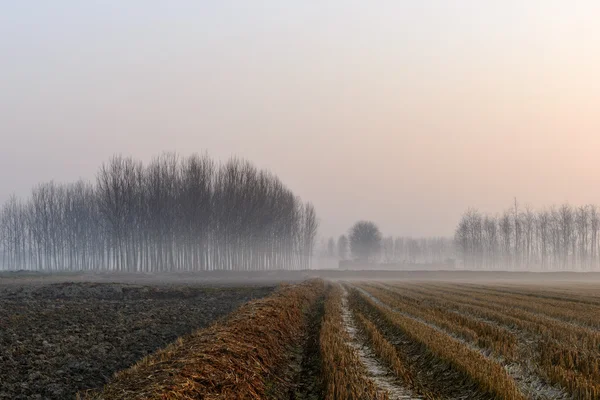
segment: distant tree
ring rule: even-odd
[[[498,229],[497,218],[485,215],[483,222],[483,227],[484,259],[484,265],[489,268],[493,268],[497,267],[499,247],[498,240]]]
[[[520,219],[522,220],[524,242],[523,247],[523,258],[525,266],[531,266],[534,262],[534,246],[535,238],[536,216],[533,210],[527,204],[523,213],[522,211]]]
[[[348,256],[348,248],[349,244],[348,239],[345,235],[341,235],[338,239],[337,244],[337,251],[339,259],[344,260],[346,260]]]
[[[327,243],[327,256],[331,258],[334,258],[336,255],[336,244],[334,239],[332,238],[334,237],[330,237]]]
[[[515,237],[515,241],[514,246],[515,244],[514,257],[514,266],[518,268],[521,264],[521,240],[522,226],[521,217],[519,213],[519,207],[516,197],[514,203],[513,213],[513,217]]]
[[[315,242],[319,224],[314,206],[309,202],[304,205],[304,215],[303,238],[302,253],[304,257],[303,264],[303,268],[307,268],[310,269],[312,265],[312,259]]]
[[[598,252],[598,233],[600,229],[600,218],[597,206],[593,205],[588,206],[590,217],[590,265],[590,269],[593,269],[597,258]]]
[[[500,232],[501,238],[501,245],[503,257],[503,262],[505,267],[510,267],[512,262],[512,248],[511,244],[513,236],[513,228],[511,220],[511,214],[509,211],[505,211],[501,217],[499,221]]]
[[[383,255],[385,262],[389,263],[393,261],[394,259],[394,246],[395,242],[393,237],[391,236],[384,238],[383,240]]]
[[[382,235],[379,229],[375,223],[368,221],[359,221],[349,230],[349,239],[351,251],[354,258],[364,261],[369,261],[379,254],[381,245]]]
[[[591,205],[576,207],[566,204],[537,212],[526,206],[519,211],[519,206],[516,202],[499,217],[483,216],[475,210],[468,210],[459,221],[455,234],[455,244],[465,266],[491,268],[539,268],[543,270],[562,269],[579,269],[588,270],[599,269],[599,244],[600,218],[597,206]]]
[[[551,249],[550,237],[551,229],[551,213],[547,211],[542,211],[539,215],[536,221],[537,225],[537,231],[539,244],[540,258],[540,264],[542,269],[547,269],[549,260],[548,253],[549,255],[549,249]]]

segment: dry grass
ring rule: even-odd
[[[566,322],[583,325],[594,328],[600,328],[600,305],[571,301],[556,295],[552,298],[535,297],[536,288],[532,287],[529,289],[532,293],[523,294],[513,291],[509,292],[492,287],[475,285],[461,285],[456,288],[462,293],[474,297],[482,298],[482,296],[499,304],[502,304],[558,319]]]
[[[357,310],[353,310],[354,315],[358,328],[365,337],[376,355],[393,371],[396,376],[402,380],[405,386],[409,388],[426,399],[433,400],[440,397],[423,386],[415,379],[413,374],[401,359],[400,355],[392,344],[387,341],[374,324],[364,315]]]
[[[591,329],[548,317],[554,313],[543,307],[552,308],[552,304],[535,305],[529,304],[525,310],[520,300],[513,301],[509,298],[499,299],[496,295],[483,292],[478,293],[478,289],[471,290],[455,285],[426,285],[419,287],[402,286],[403,296],[411,296],[424,302],[434,303],[448,310],[456,310],[463,314],[471,314],[517,330],[534,338],[536,343],[527,345],[528,352],[521,356],[520,362],[526,364],[530,361],[534,361],[545,376],[553,383],[559,384],[577,399],[591,400],[600,399],[600,333]],[[560,298],[560,293],[552,296],[551,292],[545,295]],[[535,297],[529,301],[534,304]]]
[[[507,330],[496,325],[485,322],[469,316],[451,312],[442,307],[424,303],[416,305],[406,300],[406,296],[400,295],[392,289],[373,286],[368,286],[363,288],[379,300],[393,308],[431,323],[457,336],[466,341],[471,342],[483,349],[490,349],[497,355],[501,355],[508,359],[515,359],[517,341],[515,336]]]
[[[120,373],[99,393],[86,393],[81,396],[86,399],[174,399],[264,399],[278,396],[278,387],[284,387],[285,383],[278,378],[278,373],[286,367],[288,350],[305,327],[307,319],[306,312],[324,292],[324,283],[320,281],[312,281],[298,285],[282,287],[269,297],[246,304],[228,318],[210,327],[183,338],[141,361],[135,366]]]
[[[325,313],[321,330],[320,344],[324,378],[326,390],[326,400],[386,400],[388,395],[377,391],[372,381],[366,376],[366,372],[353,348],[349,344],[351,339],[345,329],[342,314],[342,289],[336,284],[331,289],[325,303]]]
[[[349,305],[357,327],[376,357],[416,394],[426,399],[456,398],[525,400],[524,392],[534,397],[540,388],[546,394],[561,395],[560,390],[543,383],[549,381],[562,387],[575,399],[600,400],[600,333],[594,327],[599,300],[593,291],[582,294],[546,289],[542,294],[512,293],[513,289],[460,284],[365,284],[358,284],[362,290],[350,289]],[[325,298],[323,316],[314,314],[312,320],[314,340],[302,350],[312,349],[314,365],[320,366],[321,377],[306,378],[324,392],[317,397],[327,400],[386,400],[389,394],[375,386],[353,345],[345,323],[346,309],[343,288],[338,284],[325,284],[321,281],[311,281],[302,284],[282,287],[268,298],[248,303],[225,320],[181,339],[119,374],[101,392],[81,394],[84,399],[208,399],[273,399],[294,398],[289,371],[295,369],[292,354],[297,354],[299,340],[308,330],[309,313]],[[520,368],[512,377],[501,364],[508,361]],[[307,375],[294,372],[294,377]]]
[[[354,289],[353,294],[355,298],[380,317],[404,332],[411,340],[420,343],[441,359],[447,362],[457,370],[464,373],[476,382],[482,392],[487,393],[496,398],[510,400],[525,400],[526,398],[518,389],[515,382],[501,365],[492,360],[487,358],[479,352],[466,346],[461,342],[437,330],[426,324],[392,311],[384,306],[377,304],[361,293]]]
[[[556,346],[546,346],[541,353],[541,366],[552,381],[559,383],[569,391],[576,399],[587,400],[596,400],[600,399],[600,385],[598,382],[598,374],[597,372],[598,362],[597,358],[580,361],[578,366],[574,361],[572,354],[576,352],[570,349],[563,349],[564,353],[557,352]],[[582,365],[586,368],[592,368],[596,370],[591,373],[590,371],[582,372],[579,371]]]
[[[457,310],[464,314],[471,314],[489,320],[495,321],[503,325],[524,330],[554,340],[591,351],[597,351],[600,347],[600,332],[588,328],[549,318],[543,315],[513,307],[507,304],[500,304],[492,298],[467,296],[457,288],[437,287],[433,288],[421,289],[414,291],[418,296],[424,296],[428,299],[448,309]],[[404,288],[407,292],[413,292],[413,288]]]

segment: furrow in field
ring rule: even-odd
[[[600,306],[581,305],[554,300],[537,298],[533,299],[531,297],[518,294],[496,292],[491,288],[469,285],[470,286],[463,285],[459,286],[446,286],[455,293],[467,294],[472,297],[487,300],[543,315],[561,321],[574,324],[581,325],[595,329],[600,328]]]
[[[447,308],[457,310],[467,314],[473,314],[496,322],[507,327],[521,329],[540,336],[547,343],[562,343],[570,346],[577,350],[580,358],[587,355],[596,357],[600,344],[600,333],[590,329],[543,316],[527,311],[513,308],[507,305],[499,304],[488,300],[475,298],[448,291],[442,288],[435,289],[403,289],[407,291],[417,290],[419,296],[425,296],[426,301],[442,305]]]
[[[509,359],[514,358],[517,341],[515,336],[506,329],[491,323],[485,322],[467,315],[456,313],[449,313],[447,309],[438,305],[428,304],[419,304],[402,295],[398,291],[384,287],[371,285],[360,285],[361,288],[388,305],[411,316],[422,319],[439,327],[459,337],[463,340],[474,344],[486,352]]]
[[[247,303],[225,319],[209,327],[184,337],[140,361],[132,367],[119,373],[101,391],[81,393],[80,398],[112,400],[190,399],[194,398],[213,399],[217,398],[238,399],[260,398],[264,399],[288,397],[293,386],[288,378],[294,373],[290,369],[295,355],[289,349],[300,341],[307,328],[307,313],[313,310],[316,302],[323,296],[324,286],[323,281],[311,281],[301,284],[282,287],[267,298]]]
[[[516,294],[528,297],[534,299],[543,299],[554,300],[576,305],[580,304],[594,306],[600,306],[600,297],[597,292],[597,287],[593,286],[588,288],[579,284],[573,287],[567,284],[563,284],[559,287],[553,287],[550,289],[536,285],[512,285],[508,286],[496,285],[482,285],[488,289],[499,293]]]
[[[400,400],[421,399],[416,396],[400,382],[398,377],[394,376],[392,372],[383,362],[378,359],[374,351],[366,345],[360,338],[354,316],[348,306],[347,293],[345,290],[342,300],[342,313],[345,329],[350,339],[348,343],[354,350],[358,356],[361,363],[364,367],[368,378],[372,381],[379,390],[386,392],[390,400]]]
[[[463,338],[457,337],[453,331],[450,331],[427,318],[424,322],[428,323],[433,327],[461,341],[472,350],[479,351],[485,356],[491,359],[495,362],[503,366],[522,392],[532,399],[569,399],[570,397],[565,391],[551,385],[546,382],[535,370],[529,363],[517,356],[520,349],[514,334],[504,330],[512,336],[514,340],[510,358],[496,356],[487,351],[476,341],[465,341]],[[388,307],[395,312],[405,313],[402,309],[402,305],[392,300],[389,296],[379,297],[377,292],[372,291],[364,293],[371,296],[374,301],[379,301],[384,307]],[[482,323],[489,324],[494,324],[489,321],[482,321]],[[414,316],[410,314],[405,314],[408,316]],[[396,308],[399,304],[400,309]],[[455,314],[451,312],[447,314]]]
[[[460,340],[472,349],[479,351],[504,367],[517,384],[522,392],[534,399],[566,399],[570,398],[564,391],[549,384],[537,373],[535,368],[525,359],[517,356],[522,350],[517,340],[516,333],[495,325],[492,321],[479,320],[486,327],[493,326],[499,329],[495,334],[497,338],[504,333],[510,336],[510,357],[502,357],[490,353],[482,343],[476,339],[469,340],[457,334],[456,326],[445,324],[443,318],[430,318],[428,314],[424,314],[424,322]],[[408,316],[417,317],[415,312],[408,312],[405,304],[394,299],[393,295],[387,295],[385,291],[378,291],[370,287],[365,294],[370,295],[375,302],[379,301],[385,306],[390,307],[393,311],[403,313]],[[438,308],[439,315],[457,315],[457,321],[467,321],[472,324],[474,317]]]
[[[360,289],[353,289],[351,298],[356,308],[371,319],[390,341],[394,340],[400,351],[409,353],[414,362],[412,366],[413,370],[422,371],[417,376],[422,379],[428,379],[430,385],[451,398],[488,399],[492,398],[517,399],[527,398],[518,388],[516,383],[508,374],[503,367],[466,343],[450,336],[444,331],[428,323],[392,310]],[[423,376],[426,370],[429,376]]]
[[[596,399],[600,390],[600,383],[598,348],[598,334],[588,329],[538,316],[538,315],[504,305],[499,305],[451,292],[439,287],[433,288],[403,288],[404,291],[415,291],[418,296],[424,296],[424,301],[442,303],[446,308],[465,314],[478,316],[516,330],[519,340],[519,359],[524,360],[536,360],[529,364],[534,366],[553,383],[561,385],[577,398]]]
[[[344,294],[340,285],[334,284],[329,290],[324,307],[324,314],[320,337],[320,352],[322,363],[323,378],[325,389],[325,400],[367,399],[380,400],[385,400],[389,398],[387,392],[378,389],[373,380],[368,377],[368,371],[361,361],[359,356],[351,344],[352,340],[345,327],[343,303]]]
[[[564,340],[571,344],[583,345],[591,351],[597,351],[600,345],[600,332],[593,329],[564,321],[534,312],[517,308],[493,298],[488,298],[479,296],[467,295],[455,289],[450,289],[446,286],[432,287],[404,288],[403,291],[427,297],[427,301],[432,301],[442,304],[449,302],[476,307],[500,313],[507,317],[508,323],[521,325],[517,320],[524,321],[523,325],[539,334],[549,334],[553,339]]]

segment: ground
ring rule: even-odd
[[[140,285],[127,283],[69,282],[45,284],[32,279],[6,280],[0,286],[0,399],[73,399],[77,391],[99,387],[108,382],[115,372],[128,367],[140,359],[173,341],[178,337],[204,327],[216,319],[229,313],[246,301],[264,296],[272,291],[275,286],[217,287],[179,284],[161,285],[156,283]]]
[[[213,273],[202,275],[109,275],[105,274],[45,275],[34,274],[0,275],[0,399],[48,398],[53,399],[73,398],[78,390],[98,389],[108,382],[104,390],[90,392],[91,399],[129,399],[140,388],[151,387],[159,375],[161,384],[151,390],[154,399],[164,398],[163,390],[189,390],[190,361],[194,371],[221,371],[193,378],[194,391],[208,394],[226,388],[240,399],[252,398],[259,392],[264,399],[344,400],[351,399],[482,399],[537,400],[600,399],[600,285],[597,274],[545,274],[441,272],[313,271],[309,272]],[[185,335],[232,311],[251,298],[264,298],[220,319],[220,323],[189,337]],[[284,281],[307,283],[292,285],[275,286]],[[222,376],[225,381],[211,381],[208,377]],[[152,352],[147,362],[135,363]],[[312,276],[330,279],[305,281]]]

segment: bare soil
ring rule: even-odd
[[[118,371],[130,366],[140,359],[173,341],[178,337],[207,326],[213,321],[229,313],[248,300],[262,297],[272,292],[275,286],[217,287],[177,284],[166,285],[86,282],[43,284],[24,279],[20,282],[0,285],[0,399],[73,399],[78,391],[101,387]]]

